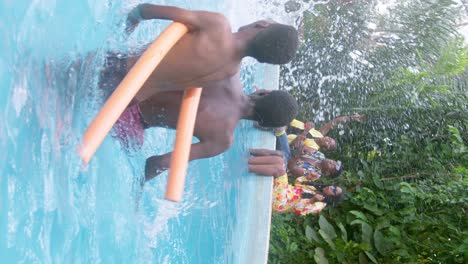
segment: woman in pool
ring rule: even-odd
[[[343,191],[341,187],[330,185],[309,185],[297,183],[294,185],[289,185],[285,164],[283,159],[283,155],[280,151],[264,150],[250,150],[253,157],[249,159],[249,171],[262,175],[271,176],[275,177],[273,193],[273,210],[279,213],[292,212],[298,215],[306,215],[312,213],[318,213],[329,204],[334,206],[341,201],[343,197]]]

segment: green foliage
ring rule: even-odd
[[[399,263],[465,263],[468,258],[467,220],[468,158],[466,145],[468,141],[468,48],[454,29],[458,11],[452,0],[435,1],[403,0],[392,6],[388,15],[377,14],[374,10],[376,1],[330,1],[305,14],[305,39],[298,58],[291,67],[282,69],[281,87],[290,89],[302,106],[302,119],[310,120],[309,116],[317,116],[327,120],[339,115],[357,112],[369,116],[366,122],[349,124],[329,135],[338,139],[339,149],[330,157],[344,161],[345,172],[336,184],[347,188],[347,196],[344,202],[336,208],[327,208],[318,216],[297,217],[292,215],[274,215],[270,243],[269,263]],[[370,30],[366,25],[370,22],[375,23],[378,28]]]
[[[309,259],[313,258],[313,254],[311,255],[308,253],[314,250],[311,245],[307,242],[307,237],[303,234],[304,223],[304,219],[295,217],[294,215],[289,214],[285,215],[274,215],[272,219],[271,236],[270,240],[275,242],[270,243],[269,255],[270,253],[269,263],[279,264],[291,262],[294,263],[306,263]]]

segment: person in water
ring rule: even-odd
[[[277,90],[259,90],[249,95],[244,95],[241,82],[238,74],[225,80],[214,82],[204,88],[201,96],[194,129],[194,136],[200,139],[198,143],[192,144],[189,160],[212,157],[226,151],[233,143],[235,129],[239,120],[244,119],[258,121],[261,125],[274,127],[285,126],[298,115],[298,105],[295,99],[286,92]],[[122,126],[127,129],[117,129],[117,136],[126,138],[129,133],[137,136],[136,141],[143,142],[142,135],[142,130],[152,127],[159,127],[176,128],[183,96],[183,90],[161,92],[142,102],[137,103],[127,109],[121,117],[121,122],[133,121]],[[145,172],[146,180],[150,180],[168,168],[172,153],[149,157],[146,161]]]
[[[250,151],[253,156],[248,161],[248,167],[251,172],[261,175],[274,177],[273,198],[273,211],[279,213],[293,212],[298,215],[317,214],[328,205],[336,206],[344,197],[343,189],[337,186],[331,185],[309,184],[305,184],[297,182],[293,185],[288,184],[288,176],[286,172],[286,167],[282,152],[278,151],[263,149],[255,149]]]
[[[191,11],[176,7],[150,4],[139,4],[129,14],[127,20],[127,31],[131,33],[141,20],[158,19],[171,20],[185,24],[190,30],[171,49],[151,75],[137,94],[135,99],[142,102],[158,92],[165,91],[183,90],[189,87],[214,87],[213,82],[227,80],[239,72],[241,60],[245,57],[250,56],[262,63],[279,64],[285,64],[292,60],[298,47],[298,33],[294,27],[277,23],[272,21],[262,20],[241,27],[237,32],[233,33],[229,22],[225,16],[219,13],[203,11]],[[139,58],[141,53],[123,56],[114,54],[108,54],[100,83],[101,88],[113,90]]]

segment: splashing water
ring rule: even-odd
[[[0,152],[0,234],[0,254],[5,262],[63,262],[72,259],[84,262],[220,263],[241,261],[242,257],[232,245],[245,243],[248,202],[239,199],[241,195],[250,198],[258,180],[246,172],[247,148],[260,139],[248,122],[241,122],[236,135],[237,144],[229,152],[212,159],[194,162],[190,165],[183,203],[175,204],[165,201],[163,197],[167,173],[141,187],[140,182],[146,157],[171,150],[173,141],[175,132],[159,128],[148,131],[146,141],[140,152],[124,151],[120,143],[108,136],[87,168],[82,168],[75,151],[81,135],[102,104],[102,94],[97,88],[98,78],[106,53],[111,51],[123,54],[134,51],[154,38],[169,23],[161,21],[144,22],[130,37],[124,35],[126,13],[140,1],[38,1],[1,1],[0,6],[0,34],[7,37],[0,42],[0,80],[0,145],[4,151]],[[260,17],[249,6],[250,1],[173,1],[156,2],[194,9],[223,11],[232,22],[234,29]],[[252,91],[253,82],[261,83],[263,77],[258,72],[262,67],[250,61],[244,65],[242,75],[246,91]],[[240,242],[232,242],[234,231]]]

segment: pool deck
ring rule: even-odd
[[[245,263],[267,263],[268,259],[269,242],[272,210],[272,199],[273,177],[268,177],[256,176],[255,193],[254,199],[250,201],[251,203],[249,215],[252,215],[252,222],[249,226],[250,229],[248,243],[245,254]],[[279,66],[265,65],[263,74],[264,78],[262,88],[270,90],[276,90],[279,86]],[[271,132],[260,132],[265,134],[260,137],[257,147],[269,149],[275,149],[275,137]]]

